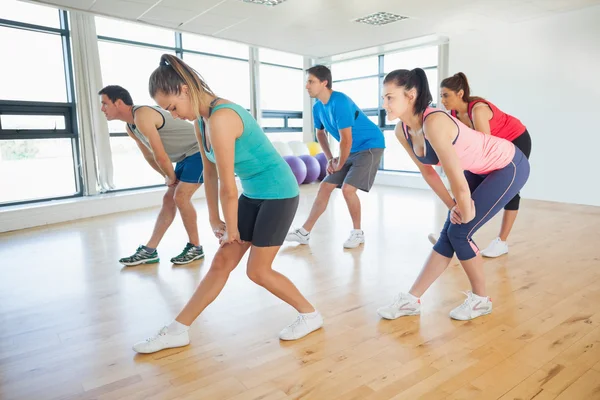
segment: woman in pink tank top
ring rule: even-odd
[[[505,139],[511,142],[516,146],[529,158],[531,150],[531,138],[526,128],[519,119],[505,113],[490,102],[479,97],[471,96],[468,80],[464,73],[460,72],[441,81],[441,100],[445,108],[462,122],[480,132]],[[498,257],[508,252],[507,239],[517,217],[520,201],[520,197],[518,193],[505,207],[499,236],[491,242],[489,246],[481,252],[484,257]]]
[[[419,276],[408,292],[401,292],[391,304],[377,309],[382,318],[391,319],[420,313],[420,297],[446,269],[455,252],[469,279],[471,288],[464,303],[449,312],[452,319],[469,320],[492,312],[492,300],[487,296],[481,256],[472,238],[473,234],[503,208],[519,191],[529,177],[529,163],[524,154],[509,141],[474,130],[446,112],[429,107],[432,99],[425,73],[421,68],[412,70],[396,70],[389,73],[384,80],[384,106],[390,120],[398,118],[402,121],[396,126],[396,136],[418,167],[424,179],[449,209],[447,220]],[[447,176],[453,193],[450,194],[432,165],[442,165]]]

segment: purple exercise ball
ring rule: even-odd
[[[319,163],[320,165],[320,173],[317,179],[319,180],[323,180],[327,174],[327,161],[326,157],[324,153],[318,153],[315,157]]]
[[[298,184],[301,184],[304,180],[306,178],[307,170],[305,163],[297,156],[284,156],[285,161],[287,162],[296,178]]]
[[[305,163],[307,170],[306,177],[302,183],[306,184],[314,182],[319,176],[321,171],[321,167],[319,161],[314,157],[310,155],[300,155],[299,158]]]

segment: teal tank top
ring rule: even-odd
[[[223,108],[228,108],[236,112],[241,118],[243,125],[243,134],[236,140],[234,158],[234,170],[240,179],[244,195],[249,198],[267,200],[292,198],[299,195],[299,188],[295,177],[286,161],[282,158],[257,122],[247,110],[233,102],[214,106],[213,111]],[[203,146],[208,160],[215,164],[214,151],[211,146],[210,152],[207,148],[203,120],[199,119],[199,124]]]

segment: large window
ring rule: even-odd
[[[411,69],[419,67],[424,69],[428,79],[429,86],[433,101],[433,107],[437,102],[439,90],[438,87],[438,50],[437,46],[428,46],[384,55],[382,60],[383,64],[383,70],[386,74],[397,69]],[[395,127],[399,120],[389,121],[386,116],[385,121],[384,134],[386,142],[386,149],[384,154],[383,165],[383,170],[393,170],[413,172],[419,172],[417,167],[397,139],[394,132]]]
[[[74,196],[81,194],[79,171],[79,155],[75,107],[73,100],[73,88],[69,83],[73,81],[70,59],[70,42],[66,11],[10,0],[3,0],[0,27],[0,53],[8,57],[0,65],[0,188],[0,205]]]
[[[234,102],[248,109],[250,108],[250,83],[248,62],[225,58],[201,55],[190,53],[184,53],[183,60],[197,71],[216,95]]]
[[[243,44],[230,41],[197,35],[186,33],[182,33],[182,46],[184,52],[197,52],[209,55],[217,55],[244,60],[248,60],[249,56],[249,47]]]
[[[382,91],[382,83],[386,74],[396,69],[411,69],[419,67],[424,69],[428,78],[430,89],[435,106],[438,97],[438,51],[437,46],[430,46],[355,60],[344,61],[332,64],[333,89],[348,94],[362,111],[383,130],[386,146],[382,162],[381,169],[388,170],[410,172],[418,172],[418,169],[397,139],[394,131],[398,120],[389,121],[383,108]]]
[[[259,53],[260,67],[259,71],[260,83],[259,93],[262,113],[262,126],[269,138],[273,141],[279,141],[286,142],[303,140],[302,128],[303,124],[302,115],[304,97],[305,75],[302,68],[303,62],[303,57],[299,55],[260,48]]]
[[[135,104],[155,104],[154,100],[150,97],[148,89],[148,83],[151,73],[158,67],[161,55],[165,53],[175,54],[174,51],[170,51],[126,44],[104,41],[99,41],[98,45],[101,65],[103,85],[119,85],[127,89],[130,93]]]

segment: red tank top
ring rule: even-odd
[[[454,121],[458,129],[457,136],[454,141],[453,146],[460,161],[461,167],[465,170],[477,174],[488,174],[496,170],[502,169],[511,162],[515,154],[515,145],[507,141],[491,135],[487,135],[472,129],[461,122],[458,118],[452,117],[444,111],[428,107],[423,114],[423,124],[428,116],[434,113],[441,113]],[[430,143],[426,132],[424,133],[425,145],[424,156],[419,156],[415,153],[412,141],[406,125],[402,122],[402,127],[406,138],[409,144],[418,160],[424,164],[435,165],[441,165],[438,156]]]
[[[520,120],[510,115],[503,112],[490,102],[482,99],[478,99],[470,102],[468,106],[468,115],[474,127],[472,112],[474,105],[478,103],[483,103],[488,105],[492,111],[493,115],[489,122],[491,135],[505,139],[512,142],[514,140],[526,131],[526,127],[522,124]],[[452,115],[457,118],[457,112],[452,109]]]

